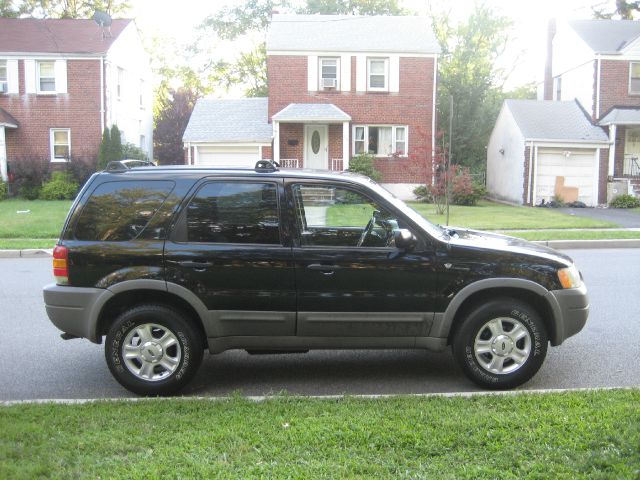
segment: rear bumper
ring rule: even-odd
[[[549,291],[548,295],[548,299],[553,306],[556,323],[556,328],[554,334],[551,339],[551,345],[556,346],[562,343],[568,338],[578,333],[585,326],[589,312],[589,300],[586,287],[584,284],[579,288]]]
[[[95,343],[101,343],[96,334],[97,320],[100,306],[113,295],[108,289],[68,287],[52,284],[43,288],[43,293],[46,311],[49,318],[54,325],[63,332],[79,337],[86,338]]]

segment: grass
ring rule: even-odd
[[[0,202],[0,239],[47,239],[46,245],[50,245],[49,239],[59,237],[64,221],[72,203],[71,201],[53,201],[35,200],[31,201],[20,199],[8,199]]]
[[[81,405],[34,404],[0,407],[0,478],[226,478],[330,478],[547,479],[634,479],[640,477],[640,390],[630,390],[493,396],[365,399],[348,398],[335,400],[302,399],[284,396],[258,403],[237,397],[221,401],[193,400],[171,400],[127,402],[100,402]]]
[[[40,239],[17,238],[5,239],[0,237],[0,250],[30,249],[50,249],[54,247],[57,241],[57,238]]]

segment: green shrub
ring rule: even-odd
[[[374,160],[375,162],[375,155],[363,153],[355,156],[350,161],[348,171],[358,173],[367,176],[373,180],[378,181],[382,178],[381,174],[375,167]]]
[[[413,193],[418,201],[423,202],[429,202],[431,198],[430,192],[427,186],[425,185],[420,185],[413,190]]]
[[[632,195],[628,194],[624,194],[617,197],[611,202],[609,206],[613,208],[635,208],[640,207],[640,199]]]
[[[43,157],[40,158],[36,157],[28,156],[13,160],[10,164],[10,169],[14,177],[13,185],[16,189],[19,196],[30,200],[34,200],[38,198],[43,183],[48,175],[50,164],[50,159]]]
[[[73,178],[71,174],[64,172],[54,172],[50,180],[44,183],[40,193],[40,198],[44,200],[56,200],[73,199],[78,191],[79,185]]]
[[[0,178],[0,201],[1,201],[7,198],[8,192],[7,184]]]

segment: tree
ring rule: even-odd
[[[397,0],[307,0],[307,5],[298,11],[299,13],[316,14],[334,14],[357,15],[401,15],[405,12],[398,4]]]
[[[602,8],[593,8],[595,18],[604,19],[611,19],[615,17],[618,17],[623,20],[634,20],[634,14],[640,13],[640,1],[636,1],[616,0],[615,5],[615,11],[608,11]]]
[[[155,118],[154,143],[154,155],[160,164],[170,164],[183,163],[184,156],[182,138],[192,112],[199,95],[197,91],[183,87],[176,90],[169,90]]]
[[[114,124],[111,129],[110,133],[109,154],[109,161],[118,161],[123,159],[123,151],[122,147],[121,134],[119,128]]]
[[[24,0],[18,1],[4,0],[0,0],[0,16],[7,17],[61,18],[91,18],[96,10],[104,11],[111,15],[115,15],[124,13],[130,9],[130,0]]]
[[[432,14],[433,27],[442,50],[442,58],[439,64],[438,93],[439,102],[437,106],[440,127],[448,130],[450,116],[449,99],[453,95],[453,130],[451,139],[447,130],[445,134],[446,143],[451,142],[451,163],[468,166],[475,171],[484,170],[486,163],[486,146],[502,101],[501,86],[505,78],[505,73],[496,68],[496,60],[503,50],[507,41],[506,29],[510,26],[510,21],[505,17],[497,15],[490,8],[477,3],[467,21],[453,26],[448,14]]]
[[[103,130],[102,140],[99,148],[98,159],[96,166],[97,170],[104,170],[110,160],[109,156],[111,148],[110,145],[110,141],[111,137],[109,128],[105,127],[104,132]]]

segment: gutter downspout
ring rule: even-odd
[[[601,77],[601,59],[600,55],[597,55],[596,87],[595,106],[595,121],[599,120],[600,112],[600,99]]]
[[[101,123],[100,138],[102,138],[102,133],[104,132],[105,126],[105,81],[104,77],[105,59],[102,55],[100,58],[100,113]]]
[[[533,185],[532,187],[533,153],[533,141],[530,141],[529,163],[528,182],[528,196],[527,200],[530,205],[534,205],[532,203],[532,191]]]

